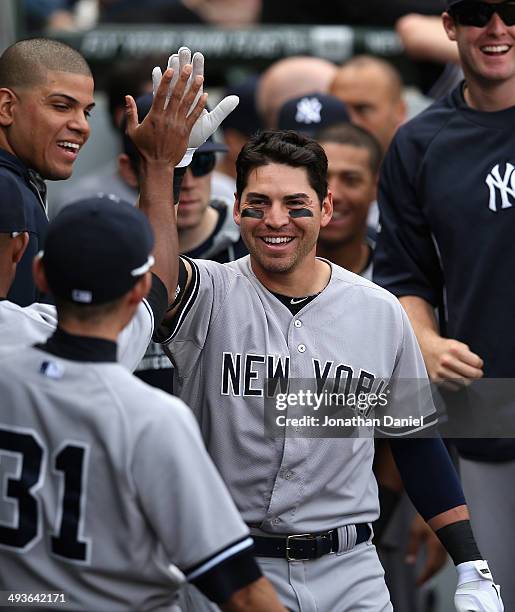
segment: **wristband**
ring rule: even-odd
[[[469,520],[462,520],[443,527],[435,532],[456,566],[462,563],[473,561],[482,560],[483,558],[476,543]]]

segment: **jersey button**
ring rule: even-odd
[[[279,525],[281,523],[281,519],[279,518],[275,518],[271,521],[273,525]]]
[[[302,326],[302,322],[299,320],[295,320],[294,322],[294,326],[297,328],[301,328]]]
[[[284,476],[285,479],[287,480],[291,480],[294,476],[294,472],[290,471],[287,471]]]
[[[306,346],[304,344],[300,344],[299,346],[298,344],[298,350],[300,353],[304,353],[306,350]]]

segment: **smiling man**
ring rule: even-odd
[[[375,280],[400,298],[414,326],[430,377],[437,381],[451,379],[470,384],[480,379],[515,378],[515,358],[512,335],[515,294],[513,279],[515,218],[514,166],[515,154],[515,2],[449,0],[442,20],[449,39],[457,43],[465,79],[458,87],[399,130],[386,157],[378,190],[382,227],[376,248]],[[513,580],[515,527],[513,519],[515,504],[515,439],[483,439],[479,429],[476,439],[456,439],[460,457],[460,472],[478,541],[503,587],[506,610],[515,610],[515,584]],[[496,410],[486,389],[496,388],[496,381],[474,384],[475,393],[485,398],[485,421],[496,421]],[[448,396],[450,420],[459,402],[469,414],[471,393],[456,393]],[[445,318],[437,324],[433,313],[436,306],[445,306]]]
[[[358,439],[339,438],[326,431],[314,438],[283,428],[271,435],[264,431],[266,413],[265,394],[270,378],[284,389],[291,378],[302,379],[327,389],[328,380],[367,377],[367,381],[425,379],[425,369],[416,341],[403,309],[393,295],[337,265],[316,257],[316,244],[321,229],[329,226],[334,202],[327,185],[327,158],[319,143],[294,132],[269,130],[250,138],[237,159],[237,186],[234,217],[250,255],[226,264],[177,256],[179,273],[178,297],[159,336],[174,366],[174,391],[192,407],[201,427],[205,444],[254,538],[256,557],[286,606],[292,610],[391,612],[392,606],[372,538],[371,524],[379,515],[376,481],[371,470],[375,444],[370,436]],[[493,585],[486,563],[481,559],[468,525],[468,514],[457,479],[444,446],[439,439],[405,440],[394,451],[408,491],[421,514],[438,534],[455,560],[478,583]],[[433,405],[418,397],[409,406],[431,425],[435,419]],[[210,605],[189,591],[190,600],[182,602],[182,609],[200,612]],[[364,341],[364,330],[374,330],[374,343]],[[457,610],[464,612],[463,593],[459,592]],[[479,561],[484,577],[475,570],[474,559]],[[498,602],[496,591],[484,596]]]
[[[88,118],[94,105],[93,96],[94,82],[87,62],[77,51],[62,43],[46,39],[32,39],[18,42],[6,49],[0,58],[0,189],[9,197],[21,200],[29,223],[29,245],[18,267],[16,277],[8,298],[22,306],[36,301],[38,295],[32,279],[31,265],[34,255],[40,250],[48,229],[45,180],[65,180],[72,174],[73,164],[90,134]]]
[[[325,227],[321,228],[318,243],[317,254],[349,270],[371,280],[374,237],[367,225],[368,214],[371,203],[375,201],[379,169],[382,157],[381,147],[373,136],[360,127],[347,123],[326,128],[317,137],[328,158],[328,184],[333,196],[333,215],[331,221]]]

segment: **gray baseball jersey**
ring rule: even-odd
[[[1,349],[16,345],[30,345],[43,342],[54,332],[57,325],[57,313],[54,305],[36,303],[26,307],[21,307],[14,303],[3,299],[0,303],[0,327]],[[144,299],[138,308],[135,315],[131,321],[122,331],[118,338],[118,361],[128,369],[133,371],[141,360],[151,339],[155,324],[154,311],[162,310],[156,304],[162,296],[159,296],[156,300],[153,294],[149,300]],[[161,314],[156,314],[159,319]],[[164,303],[166,308],[166,297]]]
[[[222,475],[245,521],[270,532],[299,533],[323,531],[347,524],[374,522],[379,512],[376,481],[372,471],[374,444],[371,438],[342,439],[334,438],[264,437],[264,408],[263,387],[265,378],[334,379],[345,376],[355,379],[365,376],[372,380],[426,379],[426,370],[413,332],[404,311],[395,297],[372,283],[333,264],[330,282],[320,294],[295,315],[259,282],[252,271],[249,256],[227,264],[191,259],[193,271],[191,284],[167,337],[161,337],[174,364],[174,390],[195,411],[208,451]],[[427,427],[433,422],[433,404],[410,407],[424,416]]]
[[[34,346],[0,357],[0,396],[3,402],[0,417],[0,591],[64,592],[71,603],[65,609],[115,611],[169,609],[180,580],[175,565],[192,581],[204,579],[229,559],[250,549],[253,543],[224,485],[207,454],[191,411],[179,400],[136,379],[116,362],[83,362],[60,358]]]

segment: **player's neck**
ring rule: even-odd
[[[331,275],[331,268],[327,263],[315,258],[315,252],[306,256],[303,262],[288,272],[279,272],[273,273],[262,268],[257,261],[251,258],[251,263],[254,274],[263,285],[272,292],[281,294],[286,296],[297,297],[312,295],[320,292],[328,285]]]
[[[487,112],[493,112],[500,111],[515,106],[515,80],[506,81],[499,83],[478,83],[472,79],[465,82],[463,92],[464,98],[467,105],[476,110]]]
[[[133,318],[137,305],[133,307],[125,306],[118,308],[108,315],[104,316],[100,319],[96,319],[91,321],[84,321],[69,317],[63,318],[58,315],[58,324],[61,329],[69,334],[78,336],[87,337],[98,338],[112,341],[116,343],[120,333]]]
[[[180,253],[187,253],[198,247],[207,240],[214,230],[218,221],[219,214],[213,207],[208,206],[199,224],[191,228],[181,228],[178,233],[179,245],[179,249]]]
[[[59,327],[64,331],[71,335],[104,339],[116,342],[119,332],[114,329],[113,326],[103,325],[98,324],[94,325],[77,321],[72,321],[68,320],[59,322]]]
[[[343,244],[339,243],[334,244],[319,242],[317,248],[317,255],[326,259],[354,273],[359,274],[366,268],[370,255],[370,248],[366,243],[362,235],[349,242]]]

